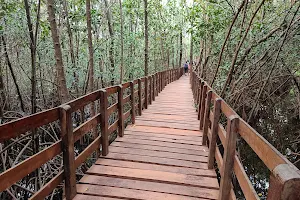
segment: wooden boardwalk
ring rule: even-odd
[[[217,199],[219,194],[219,185],[217,180],[215,170],[207,170],[208,150],[207,146],[202,146],[202,134],[199,130],[199,123],[193,102],[193,97],[189,82],[188,76],[183,76],[179,80],[167,85],[165,89],[158,95],[146,111],[144,110],[142,116],[136,117],[136,123],[132,126],[127,127],[125,131],[124,137],[119,137],[109,146],[109,155],[99,158],[95,165],[91,167],[77,185],[77,191],[76,200],[91,199],[101,199],[105,200],[120,199],[147,199],[151,200],[172,199]]]

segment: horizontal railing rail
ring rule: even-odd
[[[97,156],[106,156],[109,151],[109,136],[116,131],[121,138],[124,134],[125,122],[130,117],[131,123],[135,124],[135,117],[136,113],[141,115],[143,109],[147,109],[158,94],[163,90],[166,85],[180,78],[183,74],[182,68],[177,68],[156,73],[152,75],[119,85],[98,90],[57,107],[4,124],[0,126],[0,142],[4,142],[8,140],[28,133],[37,128],[55,121],[59,121],[61,131],[59,140],[52,144],[48,147],[10,168],[0,174],[0,192],[2,192],[55,157],[62,154],[63,160],[63,168],[47,183],[36,192],[33,195],[30,199],[42,199],[49,195],[56,187],[64,181],[65,195],[66,199],[72,199],[76,194],[76,169],[95,151]],[[83,112],[84,108],[88,106],[94,107],[96,101],[100,101],[100,111],[77,127],[73,129],[72,114],[77,111]],[[74,143],[80,140],[90,131],[94,133],[94,139],[76,158],[74,154]],[[109,116],[114,114],[115,112],[118,118],[109,125]],[[117,100],[109,106],[108,97],[115,95]],[[96,128],[100,123],[101,131]],[[129,89],[129,91],[126,95],[124,91]],[[124,113],[125,107],[129,109]],[[125,106],[125,104],[130,104],[130,106]]]
[[[245,140],[250,147],[263,162],[271,172],[267,199],[274,200],[285,199],[300,199],[300,179],[299,170],[291,163],[274,147],[237,114],[205,81],[197,76],[195,72],[191,72],[190,81],[195,102],[198,106],[198,118],[200,121],[200,128],[203,132],[203,138],[202,143],[209,146],[208,168],[213,169],[215,160],[221,176],[219,199],[223,200],[232,199],[236,199],[232,184],[232,173],[234,172],[244,195],[246,199],[259,199],[259,198],[236,152],[236,145],[238,135]],[[225,115],[227,120],[226,130],[220,122],[221,113]],[[221,143],[224,148],[223,157],[221,151],[217,145],[217,139],[219,136]]]

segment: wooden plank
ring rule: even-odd
[[[68,102],[62,105],[69,105],[71,108],[71,112],[73,112],[93,102],[99,99],[100,97],[100,95],[99,90],[98,90],[91,93],[87,94],[83,96]]]
[[[125,104],[130,101],[131,97],[130,93],[129,95],[127,95],[123,100],[124,105]]]
[[[126,199],[139,200],[159,200],[163,199],[182,200],[183,198],[187,200],[203,200],[201,198],[197,198],[189,197],[178,195],[174,195],[163,193],[154,192],[146,191],[140,192],[142,191],[138,190],[122,188],[103,186],[92,185],[84,184],[78,184],[77,187],[79,193],[90,195],[102,196],[109,197]]]
[[[118,131],[118,135],[121,137],[125,136],[124,135],[124,128],[125,130],[124,123],[124,115],[123,110],[124,106],[123,99],[123,95],[124,91],[122,86],[121,84],[118,88],[118,116],[119,120],[118,120],[119,122],[118,127],[119,127]]]
[[[98,196],[88,195],[78,194],[72,199],[75,200],[120,200],[120,198],[104,197]]]
[[[216,177],[216,174],[214,170],[202,169],[197,169],[184,167],[180,167],[172,166],[172,167],[161,165],[156,164],[142,163],[127,161],[108,159],[101,159],[101,158],[96,161],[96,164],[100,165],[111,166],[126,168],[141,169],[170,172],[180,174],[195,175],[199,176]]]
[[[217,179],[208,177],[197,176],[182,174],[178,174],[169,172],[165,172],[150,170],[146,170],[127,168],[108,166],[93,165],[87,172],[87,174],[100,175],[116,177],[122,178],[126,178],[140,180],[174,184],[191,186],[207,188],[218,189],[219,185]]]
[[[161,146],[145,145],[136,143],[122,142],[120,142],[116,141],[112,143],[111,146],[115,146],[122,147],[131,148],[139,150],[140,149],[152,150],[166,152],[171,152],[184,154],[193,155],[197,155],[208,156],[208,152],[207,148],[204,148],[200,150],[193,150],[178,148],[169,147]]]
[[[138,97],[139,101],[139,102],[138,106],[139,104],[138,111],[138,112],[141,117],[142,113],[142,108],[143,108],[142,104],[143,106],[142,101],[142,83],[141,79],[138,79],[138,93],[139,99]]]
[[[108,122],[107,107],[108,103],[107,94],[106,90],[102,89],[104,90],[100,90],[100,113],[101,113],[100,117],[101,124],[100,122],[101,128],[101,135],[102,135],[101,139],[102,151],[102,155],[107,155],[109,151],[108,150],[109,143],[108,134]]]
[[[130,82],[127,82],[122,84],[123,89],[125,89],[129,87],[130,86]]]
[[[207,145],[207,136],[209,124],[210,123],[209,120],[210,111],[211,101],[212,91],[208,91],[206,101],[205,110],[203,120],[204,120],[203,125],[203,136],[202,145]]]
[[[129,116],[131,113],[131,109],[129,110],[125,113],[124,114],[124,120],[126,120]]]
[[[73,125],[71,108],[69,105],[65,105],[60,107],[60,120],[61,130],[62,140],[63,162],[64,173],[65,189],[65,195],[67,200],[74,198],[77,192],[76,191],[76,176],[74,149],[74,148]]]
[[[57,107],[52,109],[51,109],[35,114],[15,120],[5,124],[0,125],[0,133],[1,131],[0,138],[0,143],[1,143],[15,137],[19,136],[24,133],[33,129],[44,125],[50,123],[59,119],[59,108]]]
[[[113,86],[105,88],[106,91],[108,96],[110,95],[118,92],[118,86]]]
[[[4,191],[5,190],[24,177],[32,172],[57,155],[61,153],[62,149],[61,148],[61,140],[59,140],[47,148],[21,162],[13,167],[5,171],[0,174],[0,192]]]
[[[284,164],[288,163],[282,154],[264,138],[257,132],[248,124],[243,120],[240,117],[239,129],[239,133],[241,136],[265,164],[271,172],[277,165]]]
[[[169,128],[158,127],[144,126],[135,125],[133,126],[129,126],[128,125],[127,130],[134,131],[148,132],[155,133],[161,133],[173,135],[192,136],[202,136],[202,132],[201,131],[185,130],[175,129],[171,129],[171,132]]]
[[[129,148],[117,147],[116,148],[115,146],[111,148],[111,152],[117,153],[121,153],[135,155],[141,155],[155,157],[170,158],[180,160],[192,161],[197,162],[201,162],[206,163],[207,161],[207,157],[202,156],[190,155],[176,153],[166,152],[161,152],[150,150],[141,150],[143,149],[138,150]]]
[[[56,175],[47,183],[30,198],[30,200],[38,200],[43,199],[49,195],[59,184],[63,182],[64,176],[64,171],[62,170]]]
[[[155,121],[149,121],[137,120],[136,123],[141,126],[141,125],[146,126],[160,127],[169,128],[177,129],[188,130],[195,130],[195,131],[199,130],[199,127],[197,125],[185,124],[167,123]]]
[[[135,112],[136,108],[135,105],[135,96],[134,87],[134,83],[132,82],[130,83],[131,99],[131,123],[134,124],[135,124]]]
[[[195,126],[197,127],[199,125],[199,121],[195,120],[191,120],[184,122],[186,121],[181,120],[171,119],[167,119],[155,118],[155,116],[158,116],[154,114],[152,119],[152,117],[148,118],[150,117],[143,117],[145,116],[140,117],[136,117],[137,120],[142,121],[148,121],[161,122],[175,124],[173,123],[178,124],[179,124]],[[173,116],[175,115],[171,115],[171,117]]]
[[[172,166],[185,167],[193,168],[198,169],[207,169],[207,164],[205,163],[196,162],[179,160],[175,159],[168,158],[164,158],[148,156],[137,155],[127,154],[111,153],[107,155],[107,159],[108,158],[119,160],[130,161],[139,162],[156,164]]]
[[[109,116],[116,111],[117,111],[118,107],[116,106],[118,106],[118,102],[110,106],[107,110],[107,115]]]
[[[225,200],[229,199],[231,186],[232,174],[232,170],[234,161],[236,145],[236,140],[238,132],[239,121],[239,117],[237,116],[231,116],[228,120],[228,125],[225,144],[224,149],[224,154],[223,163],[222,167],[220,171],[221,177],[220,189],[219,198],[221,200]]]
[[[146,191],[159,192],[178,195],[182,195],[192,197],[206,198],[213,199],[217,199],[218,195],[218,190],[214,189],[201,188],[181,185],[177,185],[164,183],[151,182],[136,180],[117,178],[99,176],[91,175],[85,175],[80,181],[80,183],[107,186],[122,188],[135,189],[141,190],[141,192]]]
[[[169,138],[164,137],[160,137],[148,135],[134,135],[130,134],[126,136],[126,138],[137,139],[147,140],[156,141],[168,142],[175,143],[183,144],[196,145],[201,146],[202,141],[196,141],[188,140],[190,141],[184,140],[182,140],[174,138],[169,137]]]
[[[126,142],[140,144],[150,145],[157,146],[171,147],[181,149],[199,150],[203,150],[203,149],[207,150],[207,147],[201,146],[192,145],[184,144],[175,143],[167,142],[156,141],[136,139],[129,138],[125,137],[126,138],[117,138],[116,141],[121,142]]]
[[[202,137],[200,136],[186,136],[170,134],[160,133],[144,132],[131,130],[127,130],[125,131],[127,135],[136,136],[154,137],[159,138],[165,138],[172,139],[178,141],[178,140],[185,141],[190,141],[194,142],[198,144],[202,142]]]
[[[84,151],[83,151],[76,157],[75,162],[75,167],[77,168],[84,162],[85,162],[88,157],[95,151],[100,148],[101,140],[101,136],[98,136],[95,140],[84,149]]]
[[[100,122],[100,113],[98,113],[98,114],[94,116],[90,119],[74,129],[73,133],[74,137],[74,142],[78,141],[81,137],[92,129],[96,127]]]
[[[114,131],[118,129],[119,120],[116,120],[113,124],[108,127],[108,132],[107,130],[108,135],[109,135],[114,132]]]

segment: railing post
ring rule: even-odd
[[[152,101],[155,101],[155,75],[152,75]]]
[[[202,92],[204,84],[205,83],[201,81],[201,83],[199,89],[199,95],[198,93],[199,97],[198,110],[198,120],[200,120],[201,107],[202,97]]]
[[[221,112],[221,98],[217,98],[214,103],[213,120],[211,130],[211,138],[209,147],[208,164],[208,169],[213,169],[215,155],[217,138],[219,121]]]
[[[130,83],[131,99],[131,118],[132,124],[135,124],[135,103],[134,88],[134,83],[132,80]]]
[[[144,87],[145,91],[145,96],[144,94],[145,98],[145,103],[144,101],[145,109],[149,108],[148,107],[148,77],[145,77]]]
[[[153,77],[149,76],[149,103],[151,106],[152,102],[152,78]]]
[[[205,101],[207,94],[207,85],[204,85],[203,87],[201,100],[200,105],[201,103],[200,116],[200,130],[203,130],[204,118],[205,105]]]
[[[139,114],[141,117],[142,113],[142,107],[143,109],[142,100],[142,83],[141,79],[138,79],[138,89],[139,101],[139,105],[138,103],[139,107]]]
[[[196,103],[198,106],[199,102],[199,94],[200,90],[199,89],[201,85],[201,80],[198,80],[197,83],[197,87],[195,88],[196,96]]]
[[[236,148],[236,142],[239,123],[239,117],[234,115],[233,115],[228,118],[227,127],[226,139],[225,141],[224,150],[223,163],[221,171],[221,179],[219,196],[219,200],[228,200],[229,198],[231,188],[231,184],[233,167],[234,159]]]
[[[212,91],[210,90],[207,94],[206,104],[205,108],[204,121],[203,130],[202,145],[207,145],[207,138],[209,122],[210,108],[211,101],[212,95]]]
[[[123,108],[124,104],[123,95],[123,87],[124,86],[120,85],[118,87],[118,115],[119,119],[118,126],[118,133],[120,137],[123,137],[124,135],[124,121]]]
[[[76,190],[76,174],[74,150],[74,149],[73,126],[71,112],[71,107],[68,105],[64,105],[60,106],[60,122],[61,126],[62,144],[63,157],[64,169],[65,191],[65,195],[67,200],[69,200],[73,199],[76,195],[77,191]]]
[[[107,106],[108,104],[107,93],[105,89],[101,89],[100,92],[100,109],[101,117],[100,115],[101,133],[101,139],[102,151],[102,155],[105,156],[107,155],[109,151],[108,150],[109,143],[108,134],[108,123]]]
[[[270,182],[268,192],[267,200],[299,200],[300,198],[300,174],[296,171],[299,170],[294,168],[288,164],[281,164],[277,166],[276,166],[271,173],[270,178]]]

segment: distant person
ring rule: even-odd
[[[188,71],[188,66],[189,68],[188,61],[186,61],[186,63],[184,65],[184,72],[185,76]]]

